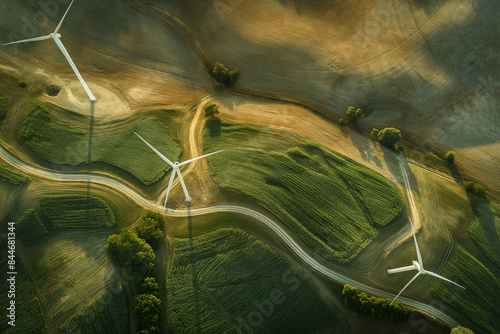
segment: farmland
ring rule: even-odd
[[[25,267],[20,262],[16,267],[17,270],[15,299],[16,305],[16,316],[15,327],[10,326],[6,323],[11,320],[4,314],[0,323],[0,332],[7,334],[22,333],[45,333],[45,322],[41,307],[33,285],[30,280]],[[9,290],[9,282],[5,279],[0,280],[0,292],[3,296],[0,299],[0,306],[2,310],[6,310],[10,299],[6,298]],[[3,250],[0,254],[0,264],[1,268],[7,268],[7,252]]]
[[[30,177],[29,176],[17,171],[10,168],[5,165],[0,163],[0,179],[13,185],[21,185],[25,184],[30,181]]]
[[[500,205],[494,202],[487,203],[476,199],[471,199],[472,203],[472,207],[475,214],[476,218],[469,227],[469,230],[471,237],[488,258],[490,260],[500,266],[500,241],[498,237],[500,230]]]
[[[117,289],[112,289],[99,297],[91,304],[80,311],[69,319],[60,329],[60,333],[73,333],[76,331],[80,331],[84,333],[100,333],[104,334],[111,333],[123,333],[127,332],[127,306],[125,293]]]
[[[199,237],[173,240],[174,251],[172,268],[169,273],[167,287],[170,312],[174,332],[190,332],[217,333],[236,331],[238,327],[245,332],[274,333],[278,332],[301,333],[307,330],[317,330],[334,325],[337,320],[334,312],[326,306],[305,276],[291,267],[266,245],[238,229],[224,228]]]
[[[159,180],[171,168],[158,158],[156,154],[147,147],[133,134],[133,130],[141,135],[149,142],[174,161],[182,155],[182,149],[172,129],[175,125],[178,114],[174,111],[161,110],[149,112],[149,116],[137,117],[122,124],[114,124],[110,131],[104,124],[101,129],[96,124],[92,141],[91,161],[104,163],[121,169],[131,174],[147,186]],[[88,163],[88,136],[89,120],[84,117],[73,117],[71,122],[59,120],[68,111],[49,105],[39,104],[33,107],[24,123],[21,133],[21,138],[29,150],[39,157],[53,164],[70,165],[77,166]]]
[[[74,314],[84,307],[94,302],[94,299],[102,295],[114,280],[114,272],[106,258],[104,247],[109,231],[98,231],[88,230],[84,233],[72,231],[66,231],[47,238],[26,250],[22,258],[28,260],[24,264],[29,267],[32,274],[31,280],[39,293],[40,303],[47,318],[47,326],[49,331],[53,331],[63,324]]]
[[[444,269],[442,275],[446,277],[454,277],[458,282],[467,288],[463,290],[452,286],[441,280],[437,280],[431,291],[432,295],[442,300],[484,329],[490,332],[494,332],[498,333],[500,315],[498,307],[498,300],[500,300],[500,280],[476,258],[469,253],[463,247],[457,246]]]
[[[376,173],[340,155],[334,153],[315,143],[293,134],[260,126],[234,124],[223,120],[215,119],[207,122],[204,134],[204,151],[226,150],[223,154],[208,157],[213,179],[224,190],[229,193],[233,192],[246,195],[271,212],[311,247],[327,259],[339,263],[348,263],[378,235],[378,229],[386,225],[398,216],[402,209],[402,197],[395,185]]]
[[[109,227],[115,225],[114,217],[107,204],[102,200],[91,195],[58,195],[44,196],[40,202],[42,212],[53,229],[86,227]]]

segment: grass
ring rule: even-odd
[[[500,266],[500,205],[494,202],[489,203],[471,198],[471,205],[476,218],[469,227],[469,232],[471,237],[488,259]]]
[[[21,240],[26,244],[31,244],[35,242],[41,238],[49,234],[47,229],[41,220],[35,208],[32,208],[25,211],[21,217],[17,220],[16,227],[17,237]]]
[[[0,332],[5,334],[24,333],[45,333],[45,321],[39,301],[36,296],[34,287],[29,279],[24,266],[17,256],[16,259],[16,290],[15,294],[16,310],[16,318],[15,327],[8,325],[7,311],[6,310],[11,300],[7,297],[9,289],[9,285],[6,279],[8,278],[4,272],[0,281],[0,291],[2,298],[0,298],[0,307],[2,310],[2,315],[0,325]],[[0,267],[5,270],[8,268],[7,263],[7,252],[3,249],[0,253]]]
[[[59,333],[99,333],[103,334],[112,333],[128,333],[127,306],[126,297],[124,292],[114,291],[109,291],[96,299],[93,303],[83,309],[73,316],[59,329]]]
[[[27,183],[32,179],[27,175],[7,167],[6,165],[2,164],[0,164],[0,179],[13,185],[22,185]]]
[[[102,227],[109,227],[115,225],[114,216],[106,202],[97,197],[90,195],[77,194],[73,195],[51,195],[45,196],[40,200],[41,210],[42,214],[48,221],[53,229],[75,228]]]
[[[83,308],[93,303],[95,299],[103,294],[113,279],[113,272],[107,259],[104,248],[109,231],[88,231],[84,233],[72,230],[63,232],[45,239],[42,243],[38,243],[26,251],[25,258],[30,260],[28,264],[33,274],[31,278],[39,293],[41,304],[45,313],[49,332],[54,332],[72,316]]]
[[[402,197],[394,184],[371,170],[343,156],[336,154],[317,144],[289,132],[269,129],[261,126],[233,124],[223,120],[207,120],[207,125],[204,131],[205,152],[226,149],[223,153],[208,158],[213,179],[224,191],[247,195],[272,213],[313,249],[327,259],[339,263],[347,263],[356,257],[378,234],[377,228],[385,226],[400,214],[402,209]]]
[[[104,163],[121,169],[131,174],[146,185],[155,183],[168,172],[171,168],[165,163],[132,132],[135,131],[161,152],[174,161],[182,155],[182,149],[171,130],[175,125],[176,112],[159,111],[150,113],[149,117],[142,116],[124,126],[114,126],[110,131],[93,131],[91,161]],[[51,109],[46,105],[37,105],[32,110],[24,123],[21,133],[21,137],[27,148],[43,159],[53,164],[78,165],[88,163],[88,119],[83,120],[77,125],[59,120],[59,114],[64,114],[64,110]]]
[[[196,332],[211,333],[236,332],[239,328],[245,333],[253,332],[264,333],[301,333],[330,327],[336,323],[336,317],[326,306],[306,278],[293,270],[268,246],[238,229],[224,228],[193,239],[174,239],[174,251],[172,267],[169,273],[167,285],[168,297],[173,332],[191,333]]]
[[[440,299],[454,308],[479,326],[491,333],[497,333],[500,325],[500,313],[498,307],[498,300],[500,300],[500,282],[490,270],[464,249],[459,246],[455,249],[444,269],[442,275],[449,278],[466,287],[464,290],[455,287],[441,280],[437,280],[430,293],[435,297]]]

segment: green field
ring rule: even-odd
[[[91,304],[83,309],[67,321],[59,330],[60,333],[93,333],[97,334],[120,333],[125,333],[129,332],[128,328],[127,309],[126,297],[124,292],[112,291],[105,294],[98,298]]]
[[[325,258],[340,263],[347,263],[356,257],[378,234],[377,228],[385,226],[400,214],[403,206],[402,197],[395,185],[375,172],[343,156],[334,153],[317,144],[289,132],[251,125],[236,125],[223,120],[214,119],[208,121],[204,131],[204,151],[209,152],[223,149],[227,151],[208,158],[213,179],[224,191],[246,195],[271,212],[305,242]]]
[[[493,202],[488,203],[480,200],[472,199],[471,201],[471,205],[476,218],[470,226],[469,230],[471,237],[489,259],[500,267],[500,205]]]
[[[30,181],[30,177],[27,175],[12,169],[3,164],[0,163],[0,179],[13,185],[21,185],[25,184]]]
[[[45,239],[42,243],[38,243],[27,250],[24,257],[29,261],[26,265],[30,267],[31,279],[38,291],[42,307],[47,318],[47,324],[49,331],[54,331],[76,313],[93,302],[106,291],[110,283],[115,281],[112,267],[106,257],[104,247],[109,231],[77,231],[73,230],[63,232]]]
[[[0,307],[2,311],[2,315],[0,323],[0,332],[5,334],[24,333],[45,333],[45,322],[40,303],[36,295],[33,285],[27,275],[24,265],[19,261],[19,257],[16,257],[16,273],[15,296],[16,316],[15,327],[8,325],[7,310],[11,299],[8,297],[9,285],[5,271],[0,282],[0,291],[2,298],[0,298]],[[6,271],[8,267],[7,265],[8,255],[6,251],[0,251],[0,268]]]
[[[333,327],[337,321],[334,311],[329,310],[311,284],[308,279],[288,265],[281,257],[268,246],[238,229],[224,228],[193,239],[174,239],[174,252],[172,266],[169,273],[167,285],[169,308],[174,333],[221,333],[236,332],[239,328],[245,333],[304,333]]]
[[[17,221],[16,226],[16,233],[17,237],[25,243],[30,244],[49,234],[48,230],[41,220],[35,208],[32,208],[25,211],[22,215]]]
[[[173,130],[176,126],[177,112],[173,111],[162,110],[148,113],[149,117],[139,116],[132,122],[124,124],[115,124],[111,127],[101,126],[95,126],[93,135],[91,161],[105,163],[119,168],[130,173],[146,185],[154,184],[171,168],[165,163],[132,132],[135,131],[171,160],[174,161],[181,156],[183,151]],[[27,148],[41,158],[51,163],[67,165],[80,165],[88,162],[88,150],[89,120],[80,116],[72,116],[72,123],[59,120],[71,112],[58,109],[54,107],[45,105],[37,105],[32,110],[24,123],[21,133],[21,138]]]
[[[103,227],[110,227],[115,225],[114,216],[106,202],[97,197],[90,195],[77,194],[73,195],[50,195],[42,197],[40,201],[41,211],[53,229],[74,228]]]
[[[454,249],[452,255],[444,268],[442,275],[450,278],[467,288],[463,290],[455,287],[441,280],[437,280],[430,293],[435,297],[440,299],[451,306],[481,327],[491,333],[499,333],[500,323],[500,312],[498,307],[500,298],[500,280],[487,268],[483,264],[464,249],[459,246]]]

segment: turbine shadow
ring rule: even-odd
[[[189,242],[189,246],[191,250],[192,277],[192,283],[194,292],[193,296],[194,300],[195,311],[197,324],[197,332],[201,334],[202,332],[202,325],[199,316],[201,314],[199,301],[199,297],[201,297],[202,293],[200,289],[199,283],[197,281],[196,255],[194,250],[193,233],[192,220],[191,207],[190,203],[187,203],[187,212],[188,226]]]

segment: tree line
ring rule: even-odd
[[[151,211],[147,211],[140,219],[138,223],[132,230],[128,229],[124,229],[120,233],[109,236],[105,247],[107,252],[115,264],[123,268],[126,274],[132,278],[132,282],[134,293],[133,307],[136,317],[139,334],[144,334],[161,333],[160,326],[161,303],[158,292],[158,285],[155,278],[156,270],[154,251],[159,249],[164,236],[163,229],[165,222],[164,218],[161,214]]]

